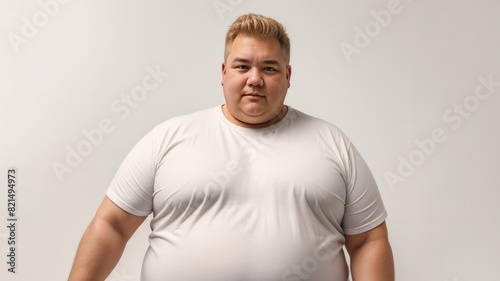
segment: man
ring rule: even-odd
[[[82,238],[69,280],[104,280],[118,262],[128,240],[148,215],[152,213],[150,245],[144,258],[141,281],[192,281],[281,280],[344,281],[348,279],[348,271],[342,246],[345,245],[351,259],[353,281],[394,281],[393,261],[385,223],[386,213],[375,182],[364,161],[347,137],[330,123],[307,115],[284,104],[291,77],[290,54],[290,41],[282,25],[273,19],[254,14],[240,16],[227,32],[222,76],[225,104],[218,107],[171,119],[157,126],[138,143],[123,162],[94,218]]]

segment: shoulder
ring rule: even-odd
[[[348,146],[350,146],[351,142],[345,133],[338,127],[329,121],[316,117],[293,108],[292,113],[291,119],[293,124],[298,130],[309,133],[312,133],[326,140],[334,141],[334,143],[343,143]]]
[[[168,119],[164,121],[155,127],[160,128],[178,125],[186,125],[191,124],[202,123],[213,120],[215,116],[216,118],[215,108],[211,108],[205,109],[191,113],[177,116]]]
[[[181,115],[174,117],[168,119],[155,126],[152,131],[157,134],[164,134],[170,132],[185,132],[190,131],[195,128],[201,128],[205,127],[209,124],[213,124],[217,117],[215,107],[206,109],[187,114]]]

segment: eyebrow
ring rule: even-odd
[[[279,61],[274,59],[263,60],[263,64],[270,65],[280,65]],[[236,57],[234,60],[234,62],[249,63],[250,63],[250,60],[243,58]]]

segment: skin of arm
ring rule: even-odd
[[[98,209],[95,216],[87,228],[80,242],[68,281],[95,281],[104,280],[111,272],[118,262],[129,239],[147,217],[136,216],[126,212],[113,203],[108,197],[105,197]]]
[[[388,233],[386,224],[384,221],[382,224],[367,232],[356,235],[346,235],[346,241],[345,246],[350,257],[351,261],[351,272],[353,281],[395,281],[395,274],[392,250],[388,238]]]

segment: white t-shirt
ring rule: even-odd
[[[290,107],[285,118],[268,128],[252,129],[240,127],[230,122],[222,113],[221,106],[168,120],[157,126],[136,145],[121,165],[107,192],[107,196],[122,209],[134,215],[146,216],[152,213],[150,244],[144,258],[141,281],[275,281],[279,280],[346,281],[348,272],[343,250],[344,236],[366,232],[382,223],[387,215],[374,179],[366,164],[348,138],[336,127],[325,121],[312,117]]]

